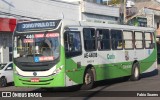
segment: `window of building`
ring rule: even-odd
[[[12,61],[12,55],[13,57],[12,52],[12,47],[9,47],[9,61]]]
[[[135,32],[135,48],[139,49],[143,48],[143,33],[141,32]]]
[[[160,25],[158,21],[157,25],[157,29],[158,29]]]
[[[96,37],[95,33],[95,29],[91,28],[85,28],[83,29],[84,41],[84,46],[85,50],[89,51],[93,51],[96,50],[96,39],[95,35]]]
[[[123,48],[122,45],[123,45],[122,38],[122,31],[120,30],[111,30],[111,37],[112,49],[114,50],[118,49],[122,49]]]
[[[153,48],[153,37],[151,33],[146,32],[145,35],[145,48]]]
[[[124,48],[127,49],[133,49],[133,32],[129,31],[123,31],[123,35],[124,43]]]
[[[98,49],[101,50],[105,50],[110,49],[110,39],[109,30],[107,29],[97,29],[96,33],[97,32],[98,43],[97,41],[98,45]]]

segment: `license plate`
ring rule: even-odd
[[[39,78],[31,78],[31,82],[39,82]]]

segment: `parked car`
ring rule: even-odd
[[[14,82],[13,81],[13,64],[14,63],[10,62],[5,64],[0,64],[0,87],[6,87],[8,83]]]

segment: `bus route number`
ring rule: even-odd
[[[26,35],[26,37],[27,39],[31,39],[35,37],[34,36],[33,34],[31,35]]]

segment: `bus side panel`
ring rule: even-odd
[[[102,67],[96,66],[96,77],[97,81],[100,80],[109,79],[121,77],[125,76],[129,76],[131,73],[131,69],[130,65],[131,67],[131,62],[126,62],[128,63],[115,63],[109,64],[99,65]]]
[[[141,73],[143,73],[155,70],[156,68],[157,70],[157,62],[156,64],[157,60],[157,50],[155,49],[149,49],[147,50],[146,48],[145,53],[148,57],[145,59],[140,61],[140,69]]]
[[[84,68],[80,67],[82,66],[77,66],[77,63],[75,62],[70,58],[66,58],[66,62],[65,66],[66,70],[66,86],[70,86],[80,84],[84,83],[83,82],[83,78]]]

